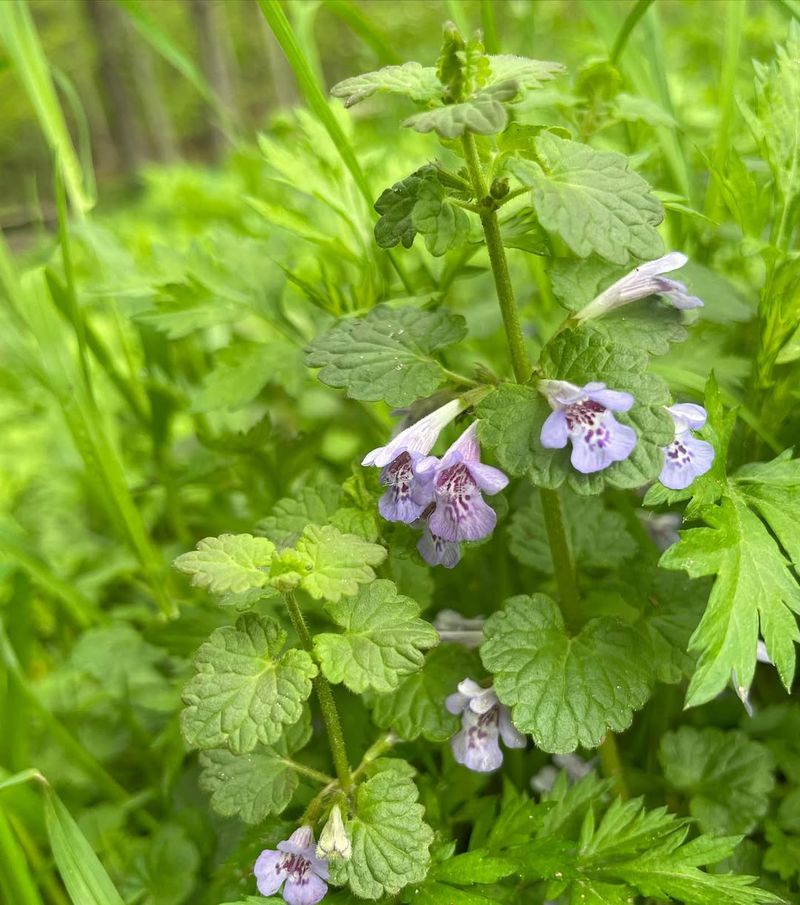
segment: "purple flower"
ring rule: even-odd
[[[575,315],[576,319],[581,321],[596,318],[618,307],[651,295],[660,295],[673,307],[679,309],[690,309],[703,306],[703,302],[698,297],[689,295],[687,288],[683,283],[663,276],[663,274],[677,269],[685,265],[688,259],[683,253],[672,252],[658,259],[641,264],[628,274],[607,288]]]
[[[289,905],[315,905],[323,899],[327,892],[328,866],[326,861],[317,857],[313,832],[310,826],[304,825],[295,831],[288,840],[279,842],[276,850],[265,850],[259,856],[254,867],[258,890],[263,896],[270,896],[276,893],[284,883],[282,896]]]
[[[430,525],[427,521],[424,527],[422,536],[417,544],[417,549],[428,564],[433,566],[441,565],[448,569],[454,568],[461,559],[461,551],[459,542],[447,541],[431,532]]]
[[[480,540],[492,533],[496,522],[496,512],[483,501],[481,491],[492,495],[503,489],[508,483],[508,479],[499,469],[480,463],[480,449],[476,436],[477,422],[473,422],[447,451],[434,470],[432,484],[435,506],[428,523],[435,547],[436,539],[452,542]]]
[[[706,473],[712,466],[715,455],[714,447],[708,442],[695,438],[692,432],[700,429],[706,424],[707,414],[703,407],[695,404],[685,403],[671,406],[666,409],[672,417],[675,425],[675,436],[672,442],[664,448],[665,463],[659,476],[660,482],[669,489],[678,490],[685,489],[698,477]]]
[[[513,727],[508,709],[500,703],[492,687],[484,688],[468,678],[459,683],[457,692],[447,697],[445,707],[451,714],[462,714],[462,728],[451,740],[452,751],[457,762],[476,772],[490,772],[499,768],[504,760],[499,744],[500,737],[509,748],[525,748],[526,738]]]
[[[564,448],[569,440],[572,444],[571,463],[581,473],[588,474],[603,470],[613,463],[628,458],[638,442],[633,429],[616,421],[611,412],[627,412],[635,401],[629,393],[607,389],[605,383],[592,381],[581,388],[566,381],[546,380],[540,382],[539,389],[546,396],[553,411],[545,421],[541,429],[540,440],[544,448]]]
[[[362,462],[363,466],[374,466],[382,468],[380,480],[388,488],[379,501],[379,510],[382,516],[389,521],[399,521],[410,523],[418,519],[433,497],[432,485],[433,469],[438,460],[428,455],[435,443],[441,430],[457,415],[462,406],[460,400],[452,400],[395,436],[387,445],[374,449],[366,455]]]

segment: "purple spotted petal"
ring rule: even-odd
[[[286,872],[281,865],[283,855],[280,851],[264,850],[259,856],[254,867],[254,874],[256,878],[258,891],[265,896],[270,896],[277,892],[286,877]]]
[[[504,705],[499,705],[499,733],[505,745],[510,748],[525,748],[527,743],[526,737],[518,731],[512,722],[509,710]]]
[[[431,532],[446,541],[478,540],[488,536],[494,529],[497,517],[495,511],[484,502],[476,485],[472,481],[472,486],[462,493],[452,489],[452,483],[445,482],[440,488],[437,478],[436,496],[437,500],[436,507],[430,518],[429,523]],[[461,462],[456,468],[466,468]]]
[[[429,527],[426,523],[422,536],[417,544],[418,551],[429,565],[436,566],[440,565],[448,569],[454,568],[460,560],[461,556],[460,546],[457,542],[447,541],[440,537],[432,535]]]
[[[477,422],[473,422],[448,449],[442,458],[442,466],[447,467],[458,462],[475,462],[479,461],[480,455],[480,447],[477,438]]]
[[[553,449],[565,447],[567,443],[569,434],[567,429],[566,416],[564,409],[560,408],[551,413],[545,421],[542,427],[540,435],[540,441],[543,447]]]
[[[667,408],[675,423],[676,434],[681,433],[688,429],[695,431],[703,428],[707,420],[707,412],[702,406],[691,403],[679,403]]]
[[[630,394],[626,392],[607,389],[604,384],[588,384],[583,388],[587,398],[598,403],[611,411],[627,412],[634,403],[634,397]]]
[[[297,878],[290,876],[286,881],[283,892],[283,897],[288,905],[317,905],[326,895],[328,888],[327,883],[313,872],[309,871],[301,877]]]
[[[571,462],[574,467],[583,474],[588,474],[603,470],[615,462],[624,460],[631,454],[637,443],[636,433],[633,429],[616,421],[611,412],[603,412],[600,416],[593,419],[588,424],[583,424],[571,432],[572,447]]]
[[[403,452],[381,471],[381,483],[387,486],[387,490],[379,500],[379,513],[389,521],[399,521],[411,523],[417,520],[429,503],[433,501],[433,472],[417,475],[415,471],[418,462],[428,462],[420,453]]]
[[[450,741],[455,760],[475,772],[491,772],[499,768],[503,761],[503,754],[499,746],[499,736],[497,708],[485,714],[476,714],[469,710],[465,711],[462,720],[462,730]]]
[[[680,434],[664,449],[665,463],[659,478],[660,482],[669,489],[678,490],[685,489],[698,477],[706,473],[712,466],[715,455],[714,447],[708,442],[695,438],[688,431]]]
[[[379,498],[378,508],[382,517],[388,521],[397,521],[409,524],[417,520],[422,513],[425,507],[414,500],[408,491],[403,492],[402,485],[394,484]]]
[[[472,462],[468,464],[469,472],[480,490],[490,495],[493,495],[504,489],[509,484],[509,479],[503,472],[496,468],[479,462]]]

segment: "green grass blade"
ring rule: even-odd
[[[48,836],[55,861],[65,886],[74,905],[124,905],[124,901],[72,816],[52,788],[48,784],[45,788],[45,816]]]
[[[220,120],[220,125],[229,139],[234,136],[235,130],[228,110],[191,59],[172,41],[170,37],[146,11],[139,0],[116,0],[116,2],[127,15],[138,33],[162,58],[185,77],[214,110]]]
[[[15,905],[43,905],[26,856],[12,829],[10,822],[2,808],[0,808],[0,890],[3,894],[4,900]]]
[[[497,32],[494,11],[494,0],[481,0],[481,27],[483,32],[484,44],[486,51],[490,54],[498,54],[500,51],[500,44]]]
[[[17,76],[22,84],[35,111],[40,126],[53,153],[61,160],[67,193],[76,211],[80,216],[93,207],[95,199],[87,186],[91,181],[85,179],[78,156],[73,145],[51,76],[48,64],[27,4],[25,0],[6,0],[0,4],[0,37],[14,66]]]
[[[29,782],[32,780],[44,781],[44,778],[40,772],[34,768],[31,768],[9,776],[0,780],[0,791],[22,784]]]
[[[628,14],[620,29],[609,56],[610,61],[616,65],[620,58],[631,34],[654,0],[637,0],[634,6]]]

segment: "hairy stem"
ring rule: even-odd
[[[624,776],[624,772],[615,737],[613,733],[607,732],[606,736],[597,749],[603,774],[613,781],[616,794],[622,799],[627,800],[629,795]]]
[[[539,488],[544,518],[561,604],[561,610],[567,627],[575,632],[580,627],[580,604],[575,571],[574,560],[566,525],[561,497],[558,490]]]
[[[281,757],[280,761],[291,769],[298,773],[316,781],[324,785],[329,785],[335,781],[331,776],[299,763],[287,757]]]
[[[337,777],[344,792],[348,793],[352,790],[353,782],[348,760],[346,748],[338,713],[330,685],[320,673],[313,681],[325,725]],[[301,610],[293,593],[285,593],[285,599],[292,624],[303,646],[309,653],[313,651],[313,642]]]

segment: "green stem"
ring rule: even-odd
[[[615,790],[618,796],[624,800],[630,798],[624,776],[624,772],[614,734],[609,731],[597,749],[603,774],[613,781]]]
[[[365,753],[359,766],[354,770],[353,776],[356,780],[370,764],[375,760],[379,758],[387,751],[388,751],[401,740],[393,732],[389,732],[376,740]]]
[[[558,490],[540,488],[540,494],[556,580],[558,586],[562,613],[568,628],[574,631],[580,627],[580,604],[575,572],[574,560],[566,525],[561,497]]]
[[[344,792],[351,793],[353,783],[340,721],[330,685],[320,673],[314,680],[315,689],[320,706],[327,733],[337,777]],[[285,599],[292,624],[303,646],[310,654],[313,650],[313,641],[300,608],[293,593],[285,593]]]
[[[531,372],[531,364],[522,330],[501,236],[497,216],[494,208],[481,208],[480,217],[484,232],[491,267],[493,274],[515,378],[519,384],[527,381]],[[462,140],[468,169],[479,206],[486,196],[487,191],[474,137],[471,133],[465,133]]]
[[[335,782],[333,777],[286,757],[284,757],[279,760],[291,769],[300,774],[308,777],[324,785],[328,785]]]

